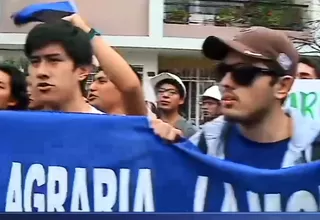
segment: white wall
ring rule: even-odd
[[[118,49],[122,55],[126,60],[129,64],[134,65],[143,65],[144,67],[144,71],[145,73],[150,72],[158,72],[158,54],[157,50],[151,51],[144,51],[133,49]]]
[[[167,37],[163,37],[163,22],[164,0],[150,0],[149,11],[149,36],[104,36],[108,41],[112,45],[116,47],[122,47],[149,48],[168,49],[191,50],[200,50],[204,39],[192,38],[183,38]],[[25,41],[26,34],[9,33],[0,33],[0,47],[17,47],[23,45]],[[309,4],[309,11],[311,19],[320,19],[320,0],[294,0],[298,3]],[[306,48],[305,51],[311,50],[310,48]],[[128,57],[131,59],[131,56]]]

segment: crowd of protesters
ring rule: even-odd
[[[3,64],[0,68],[1,77],[0,81],[3,85],[3,96],[1,92],[1,109],[14,110],[51,111],[104,114],[115,115],[148,115],[152,119],[159,118],[183,131],[184,136],[190,137],[197,131],[196,127],[182,116],[181,108],[187,96],[187,91],[185,85],[179,77],[167,72],[159,74],[150,80],[158,99],[155,103],[145,101],[142,89],[142,77],[115,51],[100,37],[99,33],[87,26],[78,14],[54,23],[43,23],[36,26],[29,32],[24,47],[24,52],[30,63],[26,74],[21,72],[18,68],[8,64]],[[94,79],[88,91],[85,90],[87,77],[94,72]],[[209,117],[212,108],[211,103],[207,102],[204,106],[205,118]],[[207,97],[212,96],[209,90]]]
[[[315,62],[307,58],[301,58],[291,42],[283,32],[261,27],[255,27],[240,33],[234,40],[230,41],[211,36],[204,41],[202,52],[207,58],[220,61],[215,73],[219,85],[213,85],[204,92],[201,98],[201,104],[203,120],[200,128],[196,128],[192,123],[183,117],[180,110],[188,94],[185,85],[179,77],[169,72],[163,72],[150,79],[157,96],[156,104],[145,100],[140,76],[100,35],[97,31],[86,24],[78,13],[53,23],[44,23],[36,25],[28,34],[24,47],[24,52],[30,63],[27,77],[15,67],[5,64],[0,65],[0,109],[7,110],[53,111],[96,114],[149,116],[153,128],[156,134],[169,141],[176,141],[181,137],[189,138],[203,153],[260,168],[274,169],[288,166],[302,156],[305,162],[312,161],[314,148],[319,146],[320,129],[313,129],[314,124],[298,116],[291,110],[283,110],[282,106],[290,90],[295,78],[306,79],[320,79],[320,70]],[[87,77],[92,71],[96,75],[87,93],[84,88]],[[290,152],[296,147],[298,154],[294,155]]]

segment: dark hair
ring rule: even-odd
[[[134,66],[130,65],[130,66],[132,70],[136,75],[138,78],[141,83],[142,81],[142,74],[138,73],[135,69]]]
[[[11,96],[16,100],[17,104],[14,106],[8,108],[8,110],[27,110],[28,108],[29,100],[27,92],[27,86],[26,75],[17,68],[14,66],[7,64],[0,64],[0,71],[4,72],[10,76]]]
[[[141,83],[142,81],[142,74],[138,73],[132,65],[129,65],[132,70],[138,78]],[[97,66],[93,67],[93,72],[97,73],[101,71],[103,71],[101,67],[102,66]]]
[[[42,23],[37,25],[28,33],[25,45],[24,46],[24,51],[25,55],[29,58],[34,51],[41,49],[51,44],[55,43],[61,45],[64,49],[67,54],[74,62],[75,67],[90,65],[92,64],[92,60],[93,52],[92,47],[90,41],[89,35],[79,28],[73,25],[69,22],[64,20],[60,20],[53,23]]]
[[[299,62],[300,63],[302,63],[314,69],[316,76],[319,80],[320,77],[320,72],[319,65],[312,59],[305,57],[300,57]]]
[[[184,95],[184,90],[183,88],[176,80],[172,79],[165,79],[163,80],[162,80],[155,85],[156,90],[157,89],[161,86],[165,84],[169,84],[172,85],[177,88],[180,98],[186,98],[184,97],[185,93]]]

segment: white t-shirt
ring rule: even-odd
[[[91,111],[88,113],[95,114],[107,114],[105,113],[101,111],[100,111],[94,107],[92,105],[91,107]],[[155,114],[148,108],[148,118],[152,119],[156,119],[157,118]],[[120,116],[125,116],[125,114],[124,114]]]
[[[101,111],[100,111],[94,107],[92,105],[91,108],[90,112],[87,113],[96,114],[107,114],[105,113]]]

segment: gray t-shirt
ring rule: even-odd
[[[185,118],[182,117],[176,122],[175,127],[183,132],[184,137],[188,138],[192,136],[197,132],[197,128],[190,122],[185,119]]]

